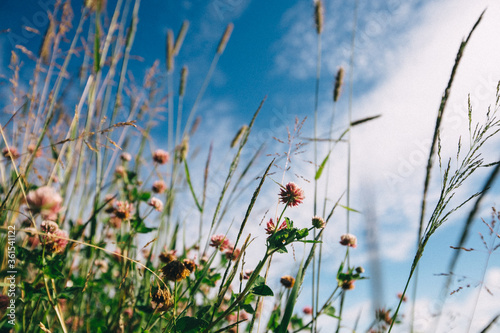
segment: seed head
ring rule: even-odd
[[[334,102],[337,102],[340,96],[341,90],[342,84],[343,86],[344,69],[341,67],[340,67],[337,73],[335,80],[334,90],[333,94],[333,98]]]
[[[323,28],[324,14],[324,9],[321,0],[316,0],[315,3],[315,12],[314,14],[316,29],[318,35],[322,33]]]
[[[186,136],[182,141],[175,149],[175,153],[176,157],[179,162],[183,162],[187,157],[189,149],[189,140]]]
[[[232,23],[229,23],[219,43],[217,50],[217,54],[221,54],[223,53],[229,39],[233,30],[234,26]]]
[[[114,216],[122,220],[128,220],[131,216],[134,210],[132,204],[127,201],[116,201],[114,205],[115,210],[114,212]]]
[[[186,83],[187,80],[188,70],[187,66],[183,66],[183,67],[181,71],[181,76],[179,88],[179,96],[184,96]]]

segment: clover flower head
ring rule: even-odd
[[[133,205],[127,201],[115,201],[114,206],[115,210],[114,211],[114,216],[122,220],[128,220],[131,216],[134,210]]]
[[[320,229],[324,228],[326,224],[322,217],[316,216],[314,216],[312,219],[312,224],[316,229]]]
[[[304,192],[299,186],[292,182],[289,182],[289,183],[284,186],[286,187],[282,187],[279,194],[280,198],[280,202],[292,207],[297,206],[302,203],[305,198]]]
[[[229,240],[227,239],[225,235],[219,234],[215,235],[214,234],[211,238],[210,246],[215,247],[220,249],[220,251],[223,251],[228,248],[229,244]]]
[[[153,154],[153,161],[159,164],[166,164],[170,159],[170,154],[167,152],[161,149],[157,149]]]
[[[341,236],[340,244],[346,246],[354,248],[358,247],[357,246],[357,240],[356,236],[353,235],[348,233]]]
[[[152,186],[152,191],[159,194],[163,193],[167,188],[167,187],[164,181],[160,180],[158,180],[154,182]]]
[[[131,161],[132,157],[130,153],[126,152],[125,152],[120,155],[120,159],[124,162],[128,162]]]
[[[163,210],[163,202],[159,199],[155,197],[153,197],[149,200],[148,204],[156,210],[160,212]]]
[[[26,197],[26,201],[30,210],[34,213],[40,213],[43,219],[52,220],[57,220],[57,214],[61,211],[62,207],[61,205],[63,200],[61,196],[53,187],[48,186],[44,186],[29,192]]]
[[[267,223],[265,231],[267,232],[265,233],[271,235],[278,231],[286,228],[287,226],[286,220],[285,222],[284,220],[280,226],[279,227],[277,231],[276,229],[276,227],[272,219],[272,217]]]

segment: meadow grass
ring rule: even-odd
[[[169,28],[166,38],[166,72],[155,61],[147,70],[141,86],[129,73],[132,47],[138,26],[140,1],[116,1],[111,17],[105,17],[104,1],[87,0],[75,25],[71,1],[56,1],[45,36],[38,32],[43,42],[38,53],[19,44],[12,50],[10,64],[10,98],[0,127],[2,155],[0,159],[0,246],[2,283],[0,328],[4,331],[21,332],[316,332],[325,331],[318,319],[326,316],[336,321],[336,331],[391,332],[402,326],[401,305],[431,236],[448,220],[452,213],[470,201],[474,201],[450,267],[442,298],[447,296],[459,253],[471,251],[464,244],[481,202],[498,175],[499,163],[486,164],[481,157],[481,147],[500,131],[500,122],[496,117],[500,93],[484,123],[473,126],[471,106],[469,114],[470,145],[459,142],[455,170],[450,160],[442,162],[440,139],[441,120],[460,59],[480,17],[460,47],[438,111],[426,172],[416,252],[397,308],[382,308],[368,315],[369,327],[345,321],[344,304],[354,286],[370,276],[349,255],[357,246],[357,237],[349,232],[349,212],[355,211],[350,205],[350,152],[347,157],[347,187],[332,201],[328,190],[340,176],[331,172],[331,161],[338,143],[351,147],[350,132],[357,125],[369,126],[379,115],[353,120],[352,93],[357,13],[355,9],[348,85],[349,119],[338,137],[334,137],[335,112],[344,84],[344,68],[340,68],[333,81],[331,124],[327,138],[318,135],[318,101],[321,71],[321,38],[325,19],[322,1],[316,1],[312,10],[317,37],[317,60],[315,88],[312,174],[304,177],[314,178],[313,211],[310,221],[292,221],[290,211],[303,208],[304,190],[289,179],[292,156],[304,149],[301,120],[296,119],[293,130],[288,130],[287,151],[281,156],[262,158],[262,146],[247,158],[242,158],[260,112],[266,107],[266,97],[255,103],[253,114],[228,143],[228,164],[214,165],[212,146],[203,147],[207,152],[202,161],[190,149],[190,142],[195,140],[199,123],[196,114],[218,63],[230,41],[233,25],[229,24],[215,47],[213,60],[184,122],[184,98],[187,93],[188,66],[175,67],[185,38],[189,38],[189,22],[185,21],[176,36]],[[343,234],[338,241],[343,247],[336,264],[335,283],[319,284],[324,262],[322,239],[327,228],[340,228]],[[493,168],[481,192],[470,194],[465,201],[456,204],[451,200],[467,179],[483,166]],[[287,257],[296,273],[280,277],[281,288],[270,288],[270,272],[275,256]],[[491,254],[498,249],[498,214],[495,209],[491,222],[484,222],[490,238],[480,236],[489,253],[482,275],[484,281]],[[426,212],[434,162],[437,157],[442,174],[438,199],[428,221]],[[248,224],[255,220],[255,207],[266,203],[266,213],[276,204],[276,214],[258,216],[263,225],[258,235],[248,233]],[[296,307],[307,276],[311,276],[311,306],[298,311]],[[215,201],[207,197],[216,169],[225,171]],[[34,69],[28,84],[23,84],[22,58],[31,60]],[[332,217],[340,208],[347,211],[346,226],[332,225]],[[269,184],[274,186],[274,204],[258,201]],[[186,236],[186,225],[196,216],[198,234]],[[265,238],[265,248],[255,252],[255,238]],[[233,210],[239,210],[244,219],[229,223]],[[168,129],[160,139],[152,135],[156,126]],[[295,258],[295,246],[304,245],[303,258]],[[71,76],[80,84],[69,89],[66,84]],[[324,144],[327,154],[320,159],[318,146]],[[261,255],[253,267],[246,262],[257,254]],[[238,230],[235,238],[230,238],[229,224]],[[488,331],[498,319],[496,315],[482,332]],[[275,180],[275,170],[282,170],[281,181]],[[185,213],[185,202],[189,202],[189,220]],[[235,205],[247,196],[246,206]],[[264,299],[273,307],[266,313]],[[412,301],[417,299],[417,278]],[[178,85],[173,84],[177,73],[180,77]],[[320,184],[326,185],[320,196]],[[80,63],[73,73],[75,60]]]

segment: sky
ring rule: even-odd
[[[439,103],[449,77],[459,45],[484,9],[486,13],[465,51],[453,85],[441,131],[442,157],[444,164],[450,157],[454,168],[458,139],[468,148],[467,104],[469,95],[473,111],[473,122],[483,121],[489,105],[494,105],[496,86],[500,76],[499,58],[500,4],[495,1],[440,0],[428,1],[419,0],[359,1],[354,50],[354,66],[350,65],[354,10],[354,1],[332,0],[325,3],[325,24],[321,39],[321,70],[318,105],[318,132],[321,137],[328,135],[331,118],[334,113],[334,137],[338,137],[348,123],[348,111],[351,106],[353,120],[378,115],[382,117],[353,128],[351,134],[351,183],[350,206],[361,213],[350,213],[350,231],[358,236],[359,246],[351,254],[351,262],[366,267],[368,277],[371,272],[370,250],[367,245],[367,230],[376,230],[380,253],[381,285],[374,278],[358,282],[347,303],[345,332],[362,310],[361,328],[368,326],[372,310],[372,286],[377,285],[380,304],[390,307],[396,303],[395,295],[403,289],[414,254],[425,168]],[[289,172],[274,168],[272,179],[278,182],[294,181],[305,189],[306,197],[303,208],[287,211],[293,220],[306,226],[313,213],[313,145],[307,139],[313,137],[315,84],[317,60],[317,37],[314,26],[312,1],[254,1],[244,0],[176,1],[142,0],[139,16],[139,23],[132,54],[142,56],[142,61],[134,60],[129,67],[138,81],[157,58],[165,67],[165,38],[168,28],[177,33],[184,19],[190,22],[188,34],[175,64],[174,80],[178,80],[181,66],[188,65],[189,75],[185,104],[187,109],[192,105],[212,61],[219,39],[228,23],[234,23],[234,30],[197,111],[202,117],[202,125],[191,141],[192,151],[199,151],[191,167],[201,172],[210,142],[215,146],[213,189],[209,200],[217,199],[232,153],[228,145],[240,126],[248,122],[262,99],[267,97],[241,160],[247,161],[264,142],[265,147],[252,176],[258,176],[276,153],[281,154],[289,148],[272,138],[287,139],[287,127],[293,129],[295,118],[306,119],[297,142],[307,143],[302,154],[293,156]],[[430,319],[444,278],[436,274],[445,273],[468,211],[467,205],[442,226],[431,239],[422,259],[419,273],[418,322],[422,331],[429,331],[433,324]],[[0,1],[0,30],[11,28],[10,34],[0,34],[0,74],[7,75],[10,50],[18,43],[35,50],[40,46],[40,37],[23,35],[22,25],[29,24],[44,32],[44,13],[51,0],[34,1],[29,7],[20,2]],[[491,257],[485,279],[494,296],[482,291],[471,331],[479,331],[500,309],[500,260],[495,252]],[[339,236],[346,232],[346,211],[340,210],[325,232],[323,285],[331,287],[344,250],[338,244]],[[479,288],[470,287],[449,297],[444,315],[453,319],[441,321],[438,332],[463,331]],[[275,215],[278,189],[276,184],[269,182],[257,202],[248,231],[257,236],[255,253],[259,253],[259,244],[264,244],[261,221]],[[339,142],[332,151],[328,207],[332,205],[347,188],[347,145]],[[487,254],[479,252],[463,253],[455,274],[468,276],[470,281],[480,280]],[[482,247],[477,232],[486,233],[478,218],[490,219],[490,208],[499,202],[498,181],[483,203],[467,247]],[[276,257],[269,280],[278,281],[281,273],[295,274],[303,249],[296,247],[296,261]],[[248,178],[248,188],[224,222],[225,227],[241,218],[257,181]],[[457,191],[456,202],[481,189],[488,171],[481,170]],[[347,73],[339,102],[333,109],[332,94],[334,76],[341,65]],[[435,163],[427,212],[433,211],[442,173]],[[498,160],[498,138],[484,147],[483,156],[487,164]],[[310,290],[305,286],[296,309],[309,304]],[[166,127],[159,126],[154,132],[159,148],[164,140]],[[320,160],[329,152],[326,144],[320,144],[318,156]],[[0,91],[6,95],[6,80],[1,80]],[[238,229],[232,226],[228,236],[235,237]],[[324,319],[323,332],[334,320]],[[258,256],[247,258],[248,265],[257,262]],[[115,1],[108,1],[108,10],[112,10]],[[283,169],[283,159],[276,163]],[[455,281],[454,289],[462,285]],[[26,61],[26,69],[33,65]]]

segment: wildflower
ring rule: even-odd
[[[124,166],[120,165],[118,165],[115,170],[115,174],[117,178],[125,178],[127,176],[127,172]]]
[[[133,208],[132,204],[126,201],[116,201],[114,205],[115,210],[114,211],[114,216],[122,220],[128,220],[132,214],[133,212]]]
[[[241,250],[236,248],[236,250],[232,244],[231,243],[225,251],[225,255],[227,259],[235,261],[239,256],[241,252]]]
[[[151,297],[151,301],[153,308],[159,311],[166,311],[170,309],[173,305],[174,304],[172,296],[168,288],[164,289],[160,288],[155,291]]]
[[[111,216],[109,219],[109,224],[112,228],[119,229],[121,226],[122,219],[119,218],[115,216]]]
[[[390,314],[390,310],[386,310],[385,308],[381,308],[381,309],[376,310],[376,318],[378,321],[386,323],[388,325],[390,325],[392,323],[392,319]]]
[[[159,258],[161,262],[166,264],[172,261],[177,260],[176,252],[175,250],[165,251],[167,250],[160,252]]]
[[[126,152],[125,152],[121,154],[120,158],[123,162],[127,162],[131,161],[132,157],[130,153]]]
[[[311,315],[313,311],[313,310],[311,306],[305,306],[302,311],[304,311],[302,312],[306,315]]]
[[[249,279],[253,272],[253,270],[248,269],[240,273],[240,281],[243,280],[247,280]]]
[[[344,70],[341,66],[338,71],[336,76],[335,81],[333,97],[334,102],[337,102],[339,98],[343,81],[344,74]]]
[[[276,230],[276,227],[273,222],[272,217],[268,222],[265,230],[267,234],[271,235],[275,233],[275,231],[277,231],[284,229],[288,226],[287,225],[286,221],[283,221],[281,225],[279,226],[278,230]]]
[[[197,267],[195,262],[191,259],[184,259],[183,262],[184,266],[192,273],[195,271]]]
[[[289,182],[285,187],[282,187],[279,195],[280,197],[280,201],[288,206],[292,206],[293,207],[298,205],[302,203],[305,197],[304,195],[304,191],[294,183],[293,182]]]
[[[286,288],[289,289],[293,288],[293,287],[295,283],[295,278],[291,277],[293,276],[286,275],[284,276],[282,276],[280,280],[281,284]]]
[[[114,208],[113,206],[115,202],[115,196],[111,194],[107,194],[104,199],[104,201],[107,205],[106,209],[105,207],[105,212],[108,213],[110,213],[114,212]]]
[[[10,156],[11,154],[14,159],[17,159],[20,155],[18,151],[15,147],[8,147],[10,148],[5,147],[2,151],[2,155],[6,158],[10,158]],[[9,153],[10,151],[10,155]]]
[[[357,237],[351,234],[345,234],[341,236],[341,239],[340,244],[346,246],[354,248],[358,247],[357,246]]]
[[[354,282],[356,281],[352,280],[342,280],[344,281],[339,281],[339,287],[340,287],[344,290],[353,290],[355,287]]]
[[[153,161],[159,164],[165,164],[169,161],[170,157],[169,153],[161,149],[157,149],[153,154]]]
[[[190,272],[186,267],[183,262],[182,262],[178,260],[175,260],[170,262],[161,269],[163,274],[167,280],[174,281],[180,281],[186,278],[190,273]]]
[[[27,196],[26,199],[29,209],[34,213],[40,213],[43,219],[52,220],[56,220],[58,214],[62,208],[61,205],[63,200],[61,196],[56,191],[54,188],[48,186],[44,186],[32,191],[30,191]]]
[[[361,274],[365,272],[365,269],[363,267],[359,266],[357,267],[356,267],[355,271],[359,274]]]
[[[59,228],[58,224],[52,221],[46,220],[41,223],[41,228],[43,232],[48,233],[55,233]]]
[[[407,297],[405,294],[403,297],[403,295],[401,292],[397,294],[397,298],[400,299],[402,299],[402,302],[406,302],[407,301]]]
[[[242,320],[247,320],[249,319],[249,315],[246,311],[242,310],[239,314],[239,319]]]
[[[30,144],[29,146],[28,144],[27,150],[28,148],[28,152],[33,153],[35,150],[35,146],[34,144]],[[39,147],[39,150],[38,148],[35,154],[35,157],[40,157],[42,155],[42,151]]]
[[[233,139],[230,145],[231,148],[234,148],[236,145],[247,131],[248,130],[248,126],[247,125],[243,125],[239,130]]]
[[[314,216],[312,219],[312,224],[316,229],[320,229],[324,228],[326,224],[322,217],[316,216]]]
[[[68,242],[68,234],[66,231],[59,229],[55,230],[57,231],[52,232],[48,232],[46,236],[44,236],[46,251],[50,253],[54,253],[58,254],[64,252]]]
[[[160,180],[158,180],[154,182],[152,186],[152,191],[159,194],[163,193],[166,189],[167,187],[164,181]]]
[[[109,267],[107,261],[101,259],[97,259],[94,261],[94,265],[103,273],[105,273],[107,272]]]
[[[219,234],[217,235],[213,235],[211,238],[210,246],[214,247],[219,248],[220,251],[224,251],[229,245],[229,240],[223,235]]]
[[[315,3],[315,11],[314,15],[316,28],[317,34],[321,34],[323,29],[324,14],[323,11],[324,11],[322,2],[320,1],[322,0],[316,0]]]
[[[149,200],[148,204],[156,210],[160,212],[163,210],[163,202],[159,199],[155,197],[153,197]]]

